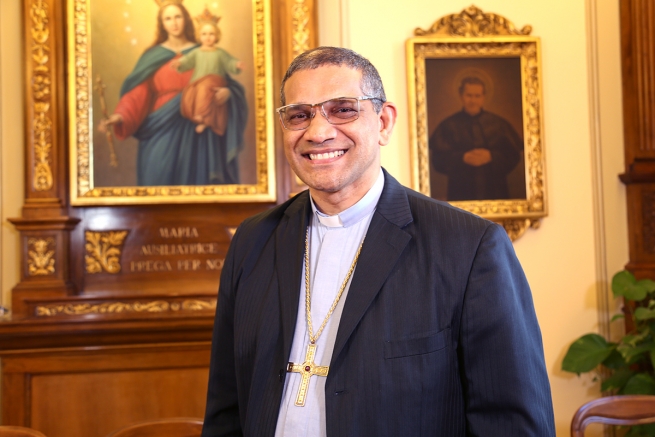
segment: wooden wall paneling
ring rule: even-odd
[[[210,341],[147,345],[111,346],[88,348],[37,349],[2,353],[4,373],[8,381],[14,381],[3,389],[3,415],[13,418],[7,424],[32,427],[51,437],[103,437],[113,430],[132,423],[164,417],[203,417],[208,374]]]
[[[71,242],[75,249],[71,252],[72,276],[81,297],[119,297],[129,295],[170,294],[205,294],[214,296],[218,288],[219,276],[232,234],[241,221],[250,216],[262,211],[263,206],[254,204],[222,206],[208,204],[186,205],[183,209],[167,205],[117,207],[82,207],[78,212],[82,222],[72,231]],[[103,241],[91,239],[120,234],[125,235],[113,245],[119,252],[112,271],[106,256],[99,255]]]
[[[48,436],[74,436],[103,437],[113,430],[146,420],[152,420],[163,417],[203,417],[205,407],[208,366],[196,368],[151,369],[139,371],[112,371],[92,373],[40,375],[31,378],[31,397],[49,399],[49,403],[38,403],[33,405],[31,416],[32,427],[43,431]]]
[[[625,154],[625,172],[619,177],[626,185],[628,208],[628,235],[630,259],[626,267],[639,277],[655,277],[655,4],[649,0],[620,0],[622,72]]]
[[[56,316],[33,319],[23,319],[15,321],[4,321],[0,323],[0,356],[6,352],[29,350],[40,350],[58,348],[87,348],[122,345],[175,343],[211,341],[214,311],[204,309],[195,311],[149,313],[103,314],[82,316],[69,316],[60,314]]]
[[[4,369],[5,360],[0,357],[0,369],[3,373],[2,380],[2,409],[3,421],[2,425],[7,425],[11,424],[18,425],[30,422],[29,409],[30,399],[26,395],[30,377],[29,375],[18,373],[9,373],[5,374]]]

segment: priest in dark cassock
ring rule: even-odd
[[[436,171],[448,176],[447,200],[452,201],[510,199],[507,176],[518,164],[522,156],[523,144],[522,140],[510,123],[504,118],[483,109],[485,98],[485,84],[478,77],[466,77],[462,81],[459,91],[463,109],[440,123],[430,138],[429,144],[432,164]]]

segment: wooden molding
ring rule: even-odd
[[[620,5],[622,69],[623,83],[623,107],[625,150],[625,171],[619,178],[627,187],[628,221],[628,235],[630,259],[626,267],[638,277],[655,277],[655,100],[655,41],[652,37],[655,31],[655,10],[651,0],[621,0]]]

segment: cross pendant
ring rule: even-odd
[[[313,375],[326,377],[330,366],[319,366],[315,365],[314,361],[317,345],[309,342],[304,363],[300,364],[288,362],[287,372],[301,373],[302,377],[301,382],[295,404],[297,406],[304,406],[310,378]]]

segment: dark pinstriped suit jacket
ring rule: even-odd
[[[541,337],[528,284],[504,230],[497,225],[407,189],[385,172],[385,186],[369,228],[344,307],[326,383],[327,436],[555,436],[552,403],[544,361]],[[222,272],[213,341],[204,437],[242,435],[259,437],[274,435],[298,308],[305,231],[311,210],[307,191],[279,206],[245,221],[236,232]]]

